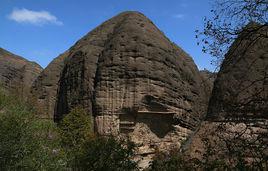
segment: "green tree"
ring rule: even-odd
[[[62,141],[63,145],[69,148],[75,148],[80,146],[85,141],[90,137],[93,135],[93,130],[91,118],[89,114],[82,108],[81,107],[77,107],[73,109],[72,109],[70,113],[66,115],[60,123],[59,125],[60,129],[60,132],[62,136]]]
[[[55,125],[51,122],[37,118],[33,111],[22,102],[16,100],[16,97],[9,97],[0,92],[0,161],[0,170],[62,170],[66,164],[64,154],[60,147]]]
[[[132,161],[134,154],[134,144],[128,141],[118,140],[112,137],[99,137],[93,134],[92,121],[90,115],[84,109],[80,107],[76,107],[68,114],[62,120],[59,125],[61,137],[62,145],[66,152],[68,156],[68,160],[69,166],[74,170],[133,170],[137,168],[136,162]]]
[[[69,162],[70,167],[76,167],[77,160],[80,160],[77,158],[82,152],[82,145],[87,141],[92,138],[93,134],[93,131],[91,118],[84,109],[80,107],[75,107],[77,108],[72,109],[70,113],[66,115],[63,119],[59,124],[61,139],[61,143],[67,154]]]
[[[135,146],[133,142],[115,139],[114,137],[97,137],[93,139],[84,143],[83,148],[83,153],[79,156],[78,167],[81,170],[108,171],[118,171],[133,170],[137,170],[137,162],[133,161]]]

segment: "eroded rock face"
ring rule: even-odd
[[[207,152],[208,147],[213,150],[213,155],[208,158],[212,161],[216,159],[224,159],[234,165],[238,156],[242,154],[245,160],[249,163],[259,160],[268,156],[268,116],[268,41],[268,26],[262,26],[254,24],[249,24],[245,30],[232,45],[224,60],[220,70],[215,81],[211,99],[210,100],[206,121],[202,123],[200,128],[194,136],[190,139],[191,143],[188,150],[192,158],[198,158],[202,160]]]
[[[56,58],[44,69],[33,83],[31,88],[32,102],[38,111],[40,117],[42,118],[53,119],[54,110],[56,101],[56,97],[57,93],[59,78],[64,65],[64,61],[67,56],[68,56],[69,52],[70,51],[66,51],[66,52],[62,54],[58,57]]]
[[[42,69],[37,63],[28,61],[25,59],[19,56],[13,54],[1,48],[0,49],[0,84],[1,88],[2,88],[9,93],[13,93],[24,98],[28,97],[30,92],[30,88],[32,83],[36,78],[42,70]]]
[[[59,81],[54,117],[55,121],[59,121],[73,108],[77,106],[81,106],[86,109],[95,119],[95,128],[96,132],[102,135],[112,134],[122,136],[128,136],[134,141],[140,143],[140,153],[150,158],[156,148],[165,149],[173,147],[180,147],[180,142],[184,140],[193,131],[203,118],[205,113],[207,98],[205,91],[203,80],[198,70],[191,57],[181,49],[167,39],[164,35],[150,20],[140,13],[134,12],[125,12],[109,20],[101,25],[77,42],[70,50],[65,60]]]
[[[255,31],[246,31],[240,35],[240,36],[234,43],[227,54],[215,81],[214,87],[208,110],[208,118],[220,120],[225,119],[239,117],[267,118],[268,114],[268,42],[267,34],[268,30],[268,26],[260,26],[256,25],[257,32]]]
[[[223,161],[231,167],[237,164],[238,161],[242,159],[246,161],[245,163],[251,165],[255,162],[259,160],[267,160],[268,150],[267,143],[268,145],[268,119],[258,119],[250,119],[246,121],[230,121],[226,122],[222,121],[221,122],[207,121],[202,122],[200,127],[193,137],[190,138],[189,146],[187,143],[185,149],[186,147],[185,155],[190,158],[189,160],[194,158],[204,162],[213,163],[213,161]]]

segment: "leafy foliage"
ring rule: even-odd
[[[111,137],[98,137],[93,139],[86,142],[83,146],[83,152],[79,157],[78,168],[81,170],[86,170],[84,169],[98,171],[104,170],[115,171],[136,170],[137,168],[137,163],[132,160],[134,155],[134,144],[129,141],[117,140],[115,138]]]
[[[74,170],[134,170],[136,167],[136,163],[130,159],[134,156],[134,144],[128,141],[117,140],[113,137],[99,137],[93,134],[92,127],[92,122],[90,117],[85,110],[79,107],[73,109],[70,113],[65,116],[59,126],[62,140],[62,144],[68,156],[69,166]]]
[[[62,150],[59,145],[59,141],[56,134],[56,127],[52,122],[38,119],[33,113],[33,111],[25,104],[23,102],[17,101],[15,97],[10,97],[3,95],[5,94],[0,93],[0,152],[0,169],[3,170],[63,170],[66,164],[64,154]]]
[[[61,137],[62,139],[62,144],[67,148],[78,148],[89,138],[93,135],[93,131],[91,118],[90,117],[86,112],[85,110],[79,107],[73,109],[70,113],[66,115],[60,123],[59,125]]]
[[[136,162],[132,161],[134,153],[134,144],[128,141],[118,140],[112,137],[98,137],[93,134],[92,123],[88,114],[81,108],[75,108],[67,115],[59,125],[59,129],[50,121],[37,118],[33,109],[32,109],[24,103],[11,96],[7,96],[0,92],[0,152],[0,170],[64,170],[68,169],[77,170],[135,170],[137,166]],[[67,168],[67,162],[69,166]]]
[[[82,145],[87,141],[93,136],[92,129],[92,125],[90,116],[87,114],[85,110],[79,107],[73,109],[70,113],[65,116],[61,122],[60,121],[59,127],[61,138],[61,143],[67,154],[70,167],[76,167],[78,159],[78,156],[80,156],[82,152]]]

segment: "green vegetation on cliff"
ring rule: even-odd
[[[113,137],[99,137],[93,134],[92,122],[90,117],[84,109],[78,107],[73,109],[70,113],[63,118],[59,125],[62,145],[66,152],[68,157],[68,166],[74,170],[112,170],[135,170],[137,166],[136,162],[132,161],[134,154],[134,144],[128,141],[120,140],[116,139]]]
[[[99,137],[93,134],[92,122],[87,113],[82,108],[75,108],[66,116],[58,126],[51,121],[38,118],[34,110],[20,99],[13,96],[8,96],[0,91],[0,170],[86,170],[135,170],[137,166],[136,162],[132,161],[134,153],[134,145],[127,141],[118,140],[113,137]]]
[[[55,125],[49,121],[38,119],[34,114],[33,110],[28,106],[13,96],[7,96],[0,92],[0,161],[0,170],[60,170],[65,167],[65,163],[66,165],[64,154],[60,146]]]

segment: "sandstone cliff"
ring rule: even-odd
[[[208,70],[204,69],[206,70],[200,70],[200,73],[203,78],[204,81],[206,85],[208,85],[208,87],[207,87],[209,91],[210,90],[212,93],[214,82],[217,76],[217,72],[212,72]]]
[[[78,104],[85,105],[95,115],[109,114],[123,111],[134,107],[146,110],[169,110],[166,108],[171,107],[173,111],[178,111],[178,113],[187,113],[189,121],[193,121],[187,127],[194,126],[196,121],[203,115],[202,110],[199,105],[203,103],[204,97],[203,87],[201,84],[201,77],[192,59],[181,49],[169,41],[146,17],[139,13],[133,12],[127,12],[119,15],[108,21],[90,33],[81,40],[76,43],[66,61],[59,84],[58,103],[55,114],[59,119],[65,114],[69,112],[69,108]],[[154,108],[150,109],[150,102],[151,104]]]
[[[234,43],[227,54],[215,81],[214,87],[208,110],[208,118],[222,120],[220,119],[225,119],[239,117],[250,117],[259,118],[267,117],[268,111],[268,77],[267,79],[268,71],[268,51],[267,26],[253,25],[255,26],[247,26],[252,28],[245,28],[245,30]]]
[[[195,157],[200,159],[204,159],[204,154],[208,152],[207,150],[209,147],[213,155],[208,156],[210,160],[220,159],[224,159],[233,164],[239,160],[238,157],[242,157],[248,162],[258,162],[268,156],[268,116],[268,41],[268,26],[262,26],[254,24],[249,24],[233,44],[230,49],[225,58],[215,81],[213,90],[208,109],[208,114],[205,121],[202,123],[200,128],[191,140],[191,144],[189,149],[191,157]]]
[[[140,13],[134,12],[125,12],[109,20],[91,32],[79,41],[74,46],[66,59],[59,83],[55,112],[54,117],[57,122],[74,107],[81,104],[95,119],[95,128],[96,132],[102,135],[114,134],[122,136],[127,135],[135,142],[140,144],[139,153],[146,157],[151,156],[157,148],[161,150],[173,147],[180,147],[180,142],[184,141],[192,132],[200,122],[205,113],[206,97],[202,79],[198,70],[190,56],[181,49],[167,39],[164,35],[150,20]]]
[[[64,63],[64,59],[68,56],[69,52],[67,50],[66,52],[62,54],[58,57],[53,60],[39,75],[35,81],[33,83],[31,89],[31,95],[33,99],[32,103],[33,103],[37,110],[41,118],[53,119],[54,110],[56,101],[56,97],[60,75],[63,68]]]
[[[114,134],[124,137],[128,136],[135,142],[140,144],[139,153],[146,157],[150,158],[157,148],[161,150],[173,147],[180,147],[180,142],[184,141],[195,129],[206,113],[207,98],[204,80],[190,56],[180,48],[173,43],[147,18],[143,14],[136,12],[124,12],[107,21],[86,35],[65,53],[53,61],[40,75],[34,84],[32,90],[38,104],[43,107],[43,116],[50,118],[54,116],[54,121],[60,121],[73,107],[80,106],[88,110],[89,116],[94,118],[96,132],[102,135]]]
[[[13,54],[1,48],[0,49],[0,85],[4,90],[5,91],[9,93],[14,93],[19,96],[24,98],[28,97],[28,96],[30,92],[30,88],[32,83],[36,78],[42,70],[42,69],[39,65],[34,62],[27,61],[27,60],[19,56]]]

